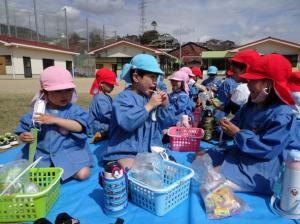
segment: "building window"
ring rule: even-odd
[[[66,69],[72,74],[73,74],[72,67],[72,61],[66,61]]]
[[[104,67],[103,64],[97,63],[96,64],[96,69],[100,69]]]
[[[42,59],[43,61],[43,69],[46,69],[47,67],[54,66],[54,60],[52,59]]]
[[[112,69],[116,74],[117,72],[117,64],[112,64]]]
[[[5,58],[5,63],[7,66],[11,66],[12,64],[11,56],[10,55],[6,55],[4,56]]]
[[[297,67],[298,55],[294,54],[296,55],[284,55],[284,57],[285,57],[289,60],[292,65],[292,67]]]

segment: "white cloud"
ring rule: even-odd
[[[239,44],[243,44],[250,40],[255,40],[269,36],[272,36],[300,43],[300,29],[297,29],[300,18],[299,10],[300,6],[300,0],[253,0],[249,1],[231,0],[186,0],[182,1],[174,0],[146,0],[145,15],[145,26],[146,30],[152,29],[150,23],[154,20],[158,23],[157,30],[161,33],[169,33],[179,39],[181,34],[182,41],[202,41],[210,38],[214,38],[222,40],[232,40]],[[47,0],[37,1],[39,13],[45,12],[51,12],[53,16],[48,16],[46,23],[48,23],[49,32],[56,33],[56,29],[57,19],[55,15],[59,12],[62,14],[61,8],[67,5],[69,32],[76,31],[80,31],[83,36],[85,36],[86,25],[85,20],[87,16],[89,20],[89,29],[101,29],[104,23],[107,35],[113,35],[113,31],[116,31],[118,35],[134,34],[138,34],[140,21],[140,12],[138,6],[139,0],[63,0],[59,1]],[[11,0],[8,4],[20,8],[33,9],[31,0]],[[59,29],[63,30],[64,22],[62,17],[59,21]],[[5,15],[2,5],[2,9],[0,17],[1,21],[5,21]],[[39,20],[41,26],[41,20]]]
[[[115,12],[120,9],[124,6],[124,1],[122,0],[84,0],[86,1],[80,0],[75,0],[73,3],[75,7],[76,7],[81,10],[85,10],[85,11],[97,14],[97,15],[102,14],[107,14]]]

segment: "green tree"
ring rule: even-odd
[[[100,30],[92,30],[89,34],[89,41],[90,49],[98,47],[100,47],[102,43],[102,38],[100,32]]]
[[[75,44],[79,42],[80,40],[80,35],[78,33],[74,32],[70,34],[69,37],[69,43],[71,44]]]
[[[153,40],[157,39],[159,37],[159,33],[155,30],[152,30],[144,32],[142,36],[141,37],[141,44],[148,44]]]

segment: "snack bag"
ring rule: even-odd
[[[200,192],[205,205],[207,215],[209,219],[218,219],[228,217],[239,214],[246,211],[249,211],[250,209],[247,204],[235,195],[230,186],[225,178],[218,172],[214,168],[212,164],[212,160],[206,152],[202,157],[197,159],[192,163],[192,167],[195,172],[195,178],[200,184]]]

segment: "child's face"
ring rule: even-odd
[[[239,69],[239,68],[235,66],[231,66],[231,67],[233,73],[233,77],[236,82],[241,82],[242,80],[239,76],[242,74],[244,74],[246,70],[244,69]]]
[[[248,86],[250,93],[251,100],[252,100],[256,99],[260,92],[262,92],[265,88],[269,88],[271,84],[271,81],[266,79],[262,79],[260,80],[249,80],[248,82]]]
[[[172,88],[173,93],[174,92],[178,92],[182,90],[182,81],[174,80],[170,80]]]
[[[157,79],[158,76],[155,74],[151,73],[147,73],[143,75],[143,77],[140,76],[136,74],[135,76],[134,74],[134,80],[137,84],[136,87],[137,85],[136,89],[138,93],[148,96],[151,96],[154,90],[156,89]]]
[[[111,93],[113,91],[114,87],[114,86],[115,85],[111,84],[108,83],[103,82],[100,84],[102,92],[105,93]]]
[[[71,101],[74,89],[64,89],[66,90],[49,91],[45,91],[45,94],[49,103],[53,105],[51,106],[58,107],[63,107],[70,103]]]

